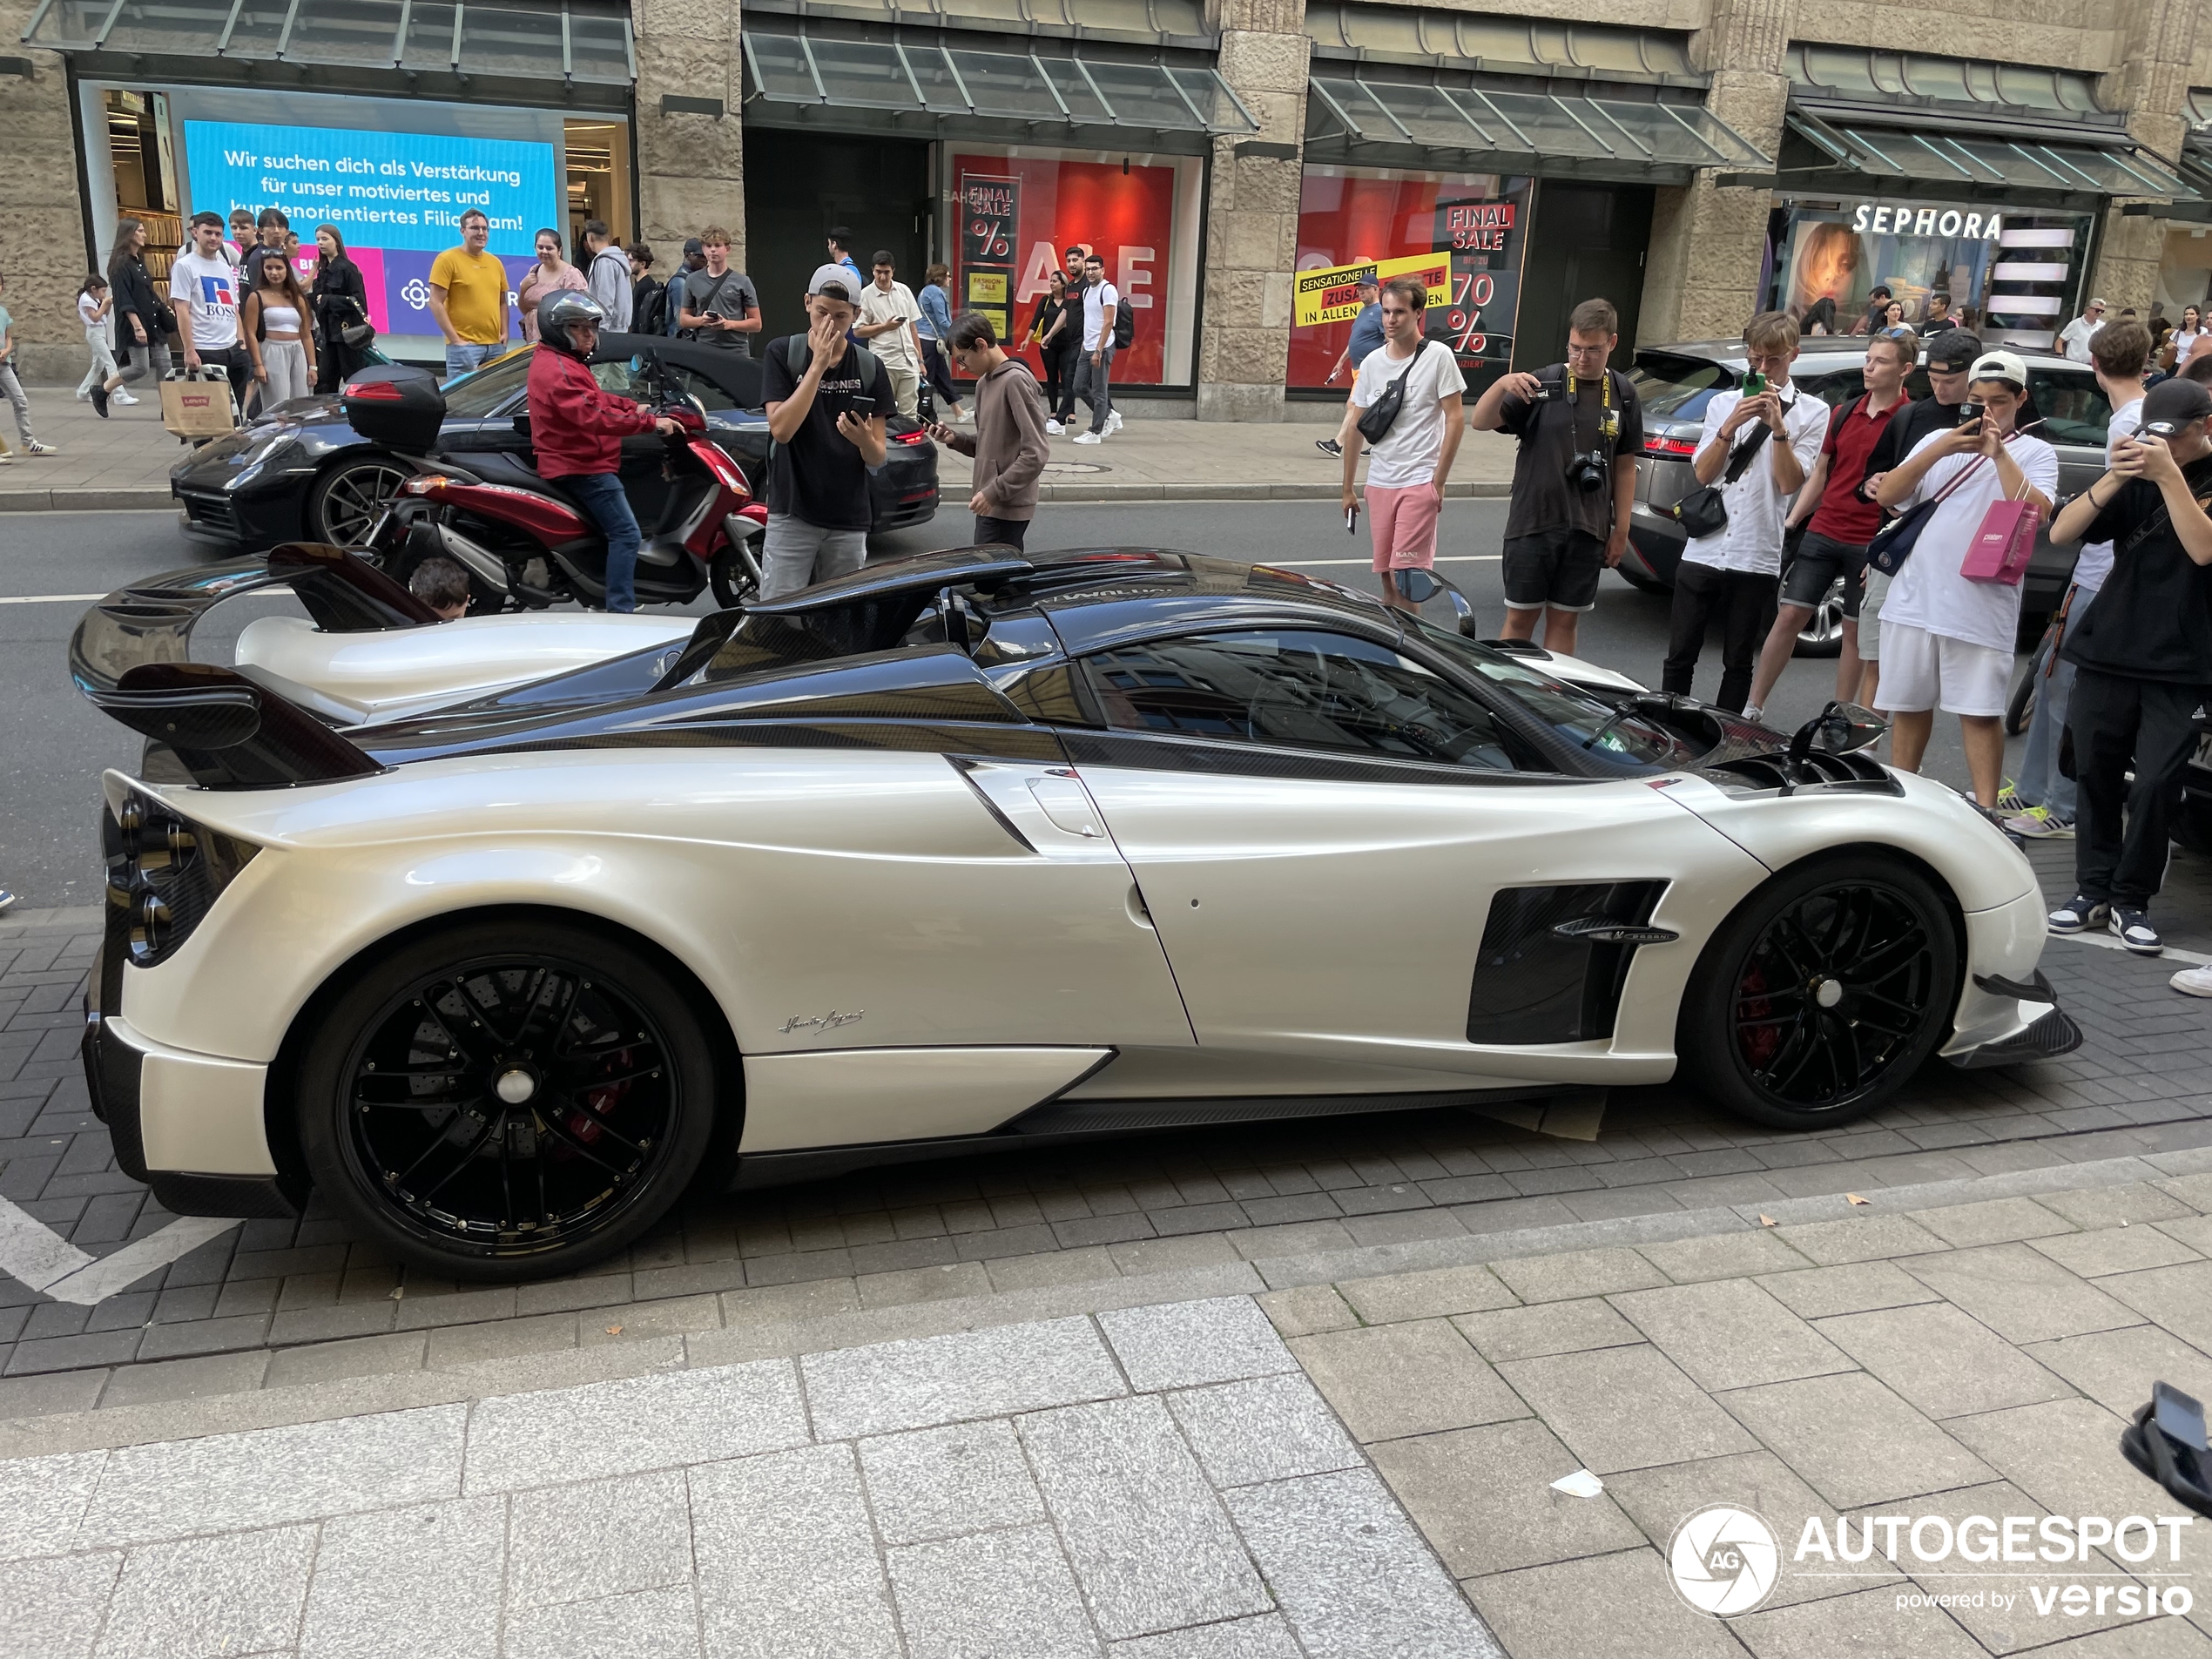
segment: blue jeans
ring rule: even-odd
[[[571,475],[560,481],[564,488],[584,505],[606,536],[605,608],[610,612],[632,613],[637,609],[634,589],[635,571],[641,539],[641,532],[617,475],[610,474]]]
[[[502,352],[503,345],[466,342],[459,344],[448,343],[444,347],[446,378],[449,381],[473,371]]]
[[[2076,819],[2078,794],[2076,781],[2062,776],[2057,764],[2060,738],[2067,726],[2069,705],[2076,671],[2074,664],[2061,658],[2044,675],[2048,658],[2039,655],[2029,671],[2039,676],[2035,706],[2027,733],[2021,772],[2015,787],[2024,800],[2045,807],[2053,819],[2071,824]],[[2096,596],[2075,593],[2067,617],[2067,629],[2077,626]]]

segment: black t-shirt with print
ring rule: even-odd
[[[789,515],[822,529],[868,529],[873,522],[868,476],[861,450],[837,430],[837,417],[866,395],[875,399],[871,414],[887,415],[891,411],[887,377],[872,353],[862,358],[849,341],[842,359],[824,372],[811,408],[791,440],[774,446],[770,467],[767,506],[771,514]],[[772,406],[792,397],[812,358],[806,335],[772,341],[765,349],[764,404]],[[873,368],[872,384],[863,387],[862,363]],[[792,368],[795,341],[800,368]]]
[[[2165,509],[2164,496],[2157,486],[2140,478],[2125,482],[2080,537],[2086,545],[2110,541],[2115,547],[2115,564],[2093,603],[2067,630],[2063,656],[2083,669],[2152,681],[2212,687],[2212,567],[2197,564],[2183,549],[2168,515],[2131,546],[2129,542]],[[2212,495],[2212,455],[2191,462],[2182,470],[2192,496],[2201,503]]]
[[[1505,535],[1508,539],[1568,527],[1603,540],[1613,532],[1615,516],[1609,464],[1615,457],[1640,454],[1644,442],[1640,407],[1633,385],[1624,374],[1609,370],[1612,412],[1617,418],[1617,434],[1609,439],[1602,435],[1606,388],[1596,381],[1577,381],[1575,397],[1567,396],[1564,364],[1534,371],[1553,393],[1548,400],[1533,402],[1508,395],[1500,405],[1501,428],[1520,439]],[[1587,492],[1574,488],[1566,478],[1566,467],[1574,453],[1602,452],[1607,462],[1608,482],[1601,489]]]

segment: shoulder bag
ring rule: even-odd
[[[1987,457],[1977,456],[1973,464],[1964,469],[1935,496],[1918,503],[1881,527],[1870,540],[1868,566],[1885,576],[1894,577],[1910,556],[1921,534],[1939,504],[1985,465]]]
[[[1756,432],[1732,449],[1730,461],[1720,484],[1702,486],[1680,499],[1669,512],[1693,539],[1717,535],[1727,528],[1729,522],[1723,491],[1739,481],[1771,432],[1764,421],[1757,422]]]
[[[688,281],[680,309],[692,309],[696,314],[711,315],[711,308],[725,284],[735,272],[725,270],[721,276],[715,278],[703,297],[702,304],[696,307],[690,306]],[[711,328],[695,326],[679,328],[678,337],[688,341],[722,343],[727,332],[718,327]]]
[[[1962,560],[1960,574],[1969,579],[2017,586],[2027,570],[2042,516],[2041,509],[2024,499],[2033,486],[2023,481],[2023,498],[2017,500],[2006,496],[1989,506]]]
[[[1386,438],[1402,409],[1406,381],[1412,370],[1423,360],[1432,342],[1425,340],[1399,374],[1390,381],[1372,404],[1362,412],[1356,423],[1357,429],[1370,446],[1378,444]]]

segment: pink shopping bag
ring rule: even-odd
[[[2001,500],[1990,505],[1961,564],[1961,574],[1968,578],[2017,585],[2028,567],[2041,519],[2040,507],[2028,502]]]

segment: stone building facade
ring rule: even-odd
[[[2187,152],[2212,116],[2212,0],[1963,0],[1840,9],[1797,0],[1486,0],[1429,7],[1370,0],[524,0],[546,31],[427,39],[396,0],[389,48],[300,0],[280,37],[252,1],[0,0],[0,121],[10,137],[0,257],[28,377],[73,380],[82,366],[72,296],[120,216],[203,206],[215,128],[398,133],[428,155],[438,140],[545,148],[567,172],[513,222],[615,215],[671,269],[685,235],[723,224],[780,323],[832,224],[897,253],[903,277],[944,260],[961,302],[989,311],[1018,340],[1063,240],[1097,244],[1138,310],[1139,341],[1116,371],[1130,405],[1240,421],[1322,411],[1346,308],[1317,300],[1328,277],[1367,260],[1436,262],[1453,300],[1433,317],[1476,375],[1555,357],[1566,303],[1601,287],[1620,300],[1637,342],[1731,334],[1762,305],[1830,303],[1846,315],[1882,260],[1985,282],[1996,252],[1930,241],[1930,225],[1994,212],[2067,274],[2043,287],[1975,294],[1993,333],[2027,339],[2094,290],[2139,309],[2212,269]],[[407,298],[426,251],[395,241],[383,252],[385,332],[403,356],[423,327]],[[1905,235],[1863,234],[1841,273],[1809,265],[1871,205]],[[1942,55],[1870,51],[1867,40],[1941,41]]]

